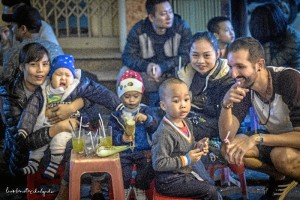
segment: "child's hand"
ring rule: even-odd
[[[206,137],[200,140],[196,143],[196,148],[199,148],[201,152],[202,150],[203,154],[203,155],[207,155],[207,154],[209,151],[209,145],[208,147],[209,138]]]
[[[133,142],[133,136],[128,136],[128,135],[124,133],[122,136],[122,140],[127,143]]]
[[[142,123],[146,121],[147,119],[147,115],[146,115],[142,113],[137,113],[135,117],[135,121],[138,122]]]
[[[194,149],[190,151],[189,152],[188,154],[190,158],[191,162],[191,164],[195,164],[200,158],[201,160],[201,156],[204,155],[203,151],[199,151],[201,150],[199,148],[195,148],[197,149]]]

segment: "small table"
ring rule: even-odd
[[[83,154],[78,154],[72,150],[70,164],[70,172],[69,195],[69,199],[76,200],[80,200],[80,187],[81,183],[80,181],[81,175],[85,173],[100,172],[108,172],[111,176],[114,199],[125,199],[122,171],[120,160],[119,153],[107,157],[101,158],[96,155],[87,157]]]

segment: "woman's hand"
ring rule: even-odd
[[[51,124],[55,124],[70,117],[72,113],[76,112],[76,111],[81,109],[84,105],[82,98],[78,98],[71,103],[69,104],[58,104],[58,105],[48,109],[51,110],[49,111],[46,110],[46,116],[48,117],[48,122]],[[48,113],[49,116],[47,116]]]
[[[73,118],[69,118],[71,119],[68,119],[61,121],[57,123],[51,127],[50,126],[49,133],[50,137],[52,137],[61,132],[72,132],[72,128],[70,124],[70,122],[75,130],[78,129],[79,123],[79,121]]]
[[[70,104],[60,104],[58,105],[47,109],[45,115],[46,113],[47,119],[48,117],[48,122],[51,124],[55,124],[63,120],[68,119],[73,112],[72,111],[72,106],[71,108]]]

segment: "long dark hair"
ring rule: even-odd
[[[279,38],[283,37],[286,32],[287,28],[287,21],[284,15],[279,7],[273,3],[268,3],[263,5],[262,5],[255,8],[251,15],[250,23],[250,27],[249,27],[252,37],[253,37],[258,40],[263,44]]]

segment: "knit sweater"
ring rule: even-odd
[[[186,162],[186,157],[189,151],[194,148],[195,142],[192,130],[192,126],[186,118],[184,121],[189,131],[189,137],[183,133],[165,117],[164,117],[159,126],[157,130],[153,135],[152,158],[152,164],[155,171],[160,172],[172,171],[175,173],[190,173],[192,169],[191,163]]]

